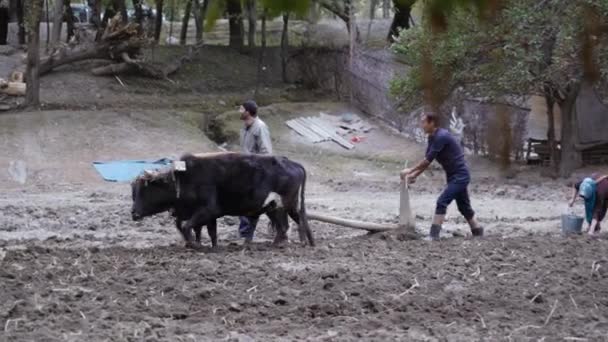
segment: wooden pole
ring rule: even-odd
[[[415,223],[410,204],[409,197],[409,192],[408,179],[401,181],[400,190],[399,221],[399,225],[383,224],[379,224],[367,222],[338,218],[310,212],[307,215],[308,219],[351,228],[366,230],[372,232],[380,232],[385,231],[398,230],[409,235],[415,235]],[[408,162],[406,161],[405,167],[407,167]]]
[[[319,221],[341,226],[358,229],[366,230],[372,232],[380,232],[385,231],[396,230],[400,227],[396,225],[384,224],[379,224],[360,221],[338,218],[324,215],[316,213],[309,212],[306,217],[311,220]]]
[[[399,229],[401,229],[410,232],[415,232],[415,223],[412,212],[409,199],[409,188],[408,184],[407,180],[401,182],[400,191],[400,198],[399,221]]]

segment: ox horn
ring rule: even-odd
[[[153,170],[144,170],[144,175],[148,177],[152,177],[156,175],[156,172]]]

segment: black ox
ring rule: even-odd
[[[212,153],[196,155],[186,154],[180,159],[185,165],[185,170],[174,169],[157,172],[146,172],[132,182],[132,218],[137,221],[149,216],[170,210],[176,220],[176,225],[189,247],[200,245],[201,229],[206,224],[213,248],[217,248],[217,219],[223,216],[240,216],[257,217],[266,213],[277,233],[273,243],[278,244],[287,241],[288,215],[297,223],[300,240],[314,246],[314,240],[307,220],[305,206],[305,194],[306,172],[302,165],[283,157],[252,155],[233,153]],[[192,240],[192,229],[195,233],[196,245]]]

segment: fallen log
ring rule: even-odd
[[[20,82],[8,82],[4,80],[0,79],[0,93],[12,96],[24,96],[26,92],[26,83]]]
[[[126,63],[116,63],[98,67],[91,70],[92,74],[96,76],[110,76],[127,73],[127,72],[132,71],[132,67]]]
[[[333,217],[315,213],[310,212],[306,214],[309,220],[313,220],[351,228],[365,230],[373,232],[378,232],[396,230],[400,228],[398,225],[383,224],[379,224],[367,222],[346,219]]]

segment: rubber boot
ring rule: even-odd
[[[482,237],[484,234],[484,228],[480,226],[476,228],[471,228],[471,232],[473,237]]]
[[[432,241],[438,241],[440,238],[440,232],[442,228],[441,225],[433,224],[430,229],[429,238]]]

